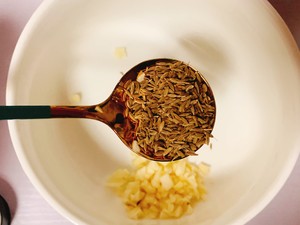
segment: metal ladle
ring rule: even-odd
[[[114,89],[111,95],[103,102],[99,104],[88,106],[51,106],[47,105],[35,106],[0,106],[0,120],[25,119],[35,119],[58,118],[86,118],[100,121],[108,125],[118,136],[123,142],[126,145],[132,150],[133,148],[133,143],[135,139],[135,134],[138,124],[128,117],[125,113],[126,105],[124,100],[122,97],[124,90],[123,85],[129,80],[135,81],[140,71],[154,65],[158,62],[176,62],[178,60],[162,58],[160,59],[154,59],[143,62],[135,66],[126,73],[121,79]],[[153,156],[145,154],[146,151],[142,150],[138,152],[134,151],[139,155],[151,160],[162,161],[169,161],[173,159],[156,158]],[[212,92],[209,84],[204,80],[206,83],[208,88],[212,94]]]

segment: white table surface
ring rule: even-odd
[[[47,225],[51,224],[60,225],[70,225],[73,224],[57,213],[40,195],[35,189],[26,176],[21,167],[14,150],[9,136],[7,122],[5,121],[0,121],[0,193],[7,201],[11,210],[13,219],[12,224],[17,225]],[[5,105],[5,94],[7,75],[10,61],[15,45],[20,34],[25,25],[34,11],[40,4],[43,0],[0,0],[0,105]],[[246,225],[300,225],[300,158],[297,163],[290,177],[287,181],[283,188],[270,204],[257,216]],[[270,0],[271,4],[276,8],[287,24],[299,46],[300,46],[300,0]]]

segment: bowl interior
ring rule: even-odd
[[[147,224],[223,225],[228,224],[243,224],[258,213],[272,198],[284,183],[296,161],[299,151],[299,136],[300,90],[299,63],[293,49],[295,45],[288,32],[267,3],[260,1],[237,2],[195,1],[119,1],[60,1],[44,1],[24,31],[16,49],[11,66],[7,90],[7,104],[28,104],[59,105],[70,104],[70,96],[80,92],[82,97],[80,104],[88,105],[102,102],[108,97],[123,73],[141,61],[159,57],[174,58],[187,62],[204,74],[213,89],[217,106],[217,113],[212,150],[207,146],[198,151],[200,155],[189,160],[198,162],[203,161],[211,165],[211,172],[207,180],[208,197],[206,201],[197,205],[194,214],[175,221],[134,221],[127,219],[119,199],[104,186],[107,178],[114,170],[130,165],[131,154],[109,127],[99,122],[81,119],[64,119],[21,121],[10,121],[9,126],[15,149],[25,171],[39,191],[61,213],[76,223],[140,225]],[[125,47],[128,55],[120,60],[113,52],[119,47]]]

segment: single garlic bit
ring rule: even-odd
[[[204,178],[209,171],[209,166],[204,163],[197,165],[190,162],[186,159],[165,163],[148,160],[138,156],[135,156],[130,170],[126,169],[120,169],[114,172],[108,180],[107,185],[115,191],[120,196],[130,219],[166,219],[179,218],[186,214],[191,214],[193,211],[193,206],[198,202],[204,199],[206,192],[204,184]]]
[[[125,47],[117,47],[116,49],[115,47],[114,56],[118,59],[123,59],[127,57],[127,51]]]
[[[81,102],[82,97],[81,93],[77,92],[79,93],[75,93],[71,95],[69,99],[71,104],[77,104]]]

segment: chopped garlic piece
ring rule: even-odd
[[[103,110],[102,109],[98,104],[95,108],[96,111],[100,113],[103,113]]]
[[[125,47],[117,47],[116,49],[115,47],[115,51],[114,54],[117,59],[122,59],[127,57],[127,52]]]
[[[135,139],[132,143],[132,148],[133,152],[137,152],[136,153],[140,152],[140,148],[136,140]]]
[[[166,163],[151,161],[138,156],[135,156],[132,163],[132,170],[122,169],[116,171],[108,180],[107,185],[113,189],[121,198],[125,206],[129,217],[133,219],[140,219],[144,218],[155,219],[163,219],[178,218],[186,214],[191,214],[193,210],[193,206],[199,201],[204,199],[206,192],[204,185],[204,176],[209,172],[209,165],[204,163],[198,165],[191,163],[186,159]]]
[[[174,184],[172,179],[168,173],[165,174],[161,177],[160,178],[161,187],[166,190],[167,190],[167,191],[171,189]]]
[[[145,73],[143,72],[139,72],[137,76],[137,79],[135,79],[139,82],[142,82],[145,78]]]
[[[81,102],[81,97],[82,99],[81,94],[82,93],[77,93],[73,94],[71,97],[70,95],[70,100],[71,104],[77,104]]]

